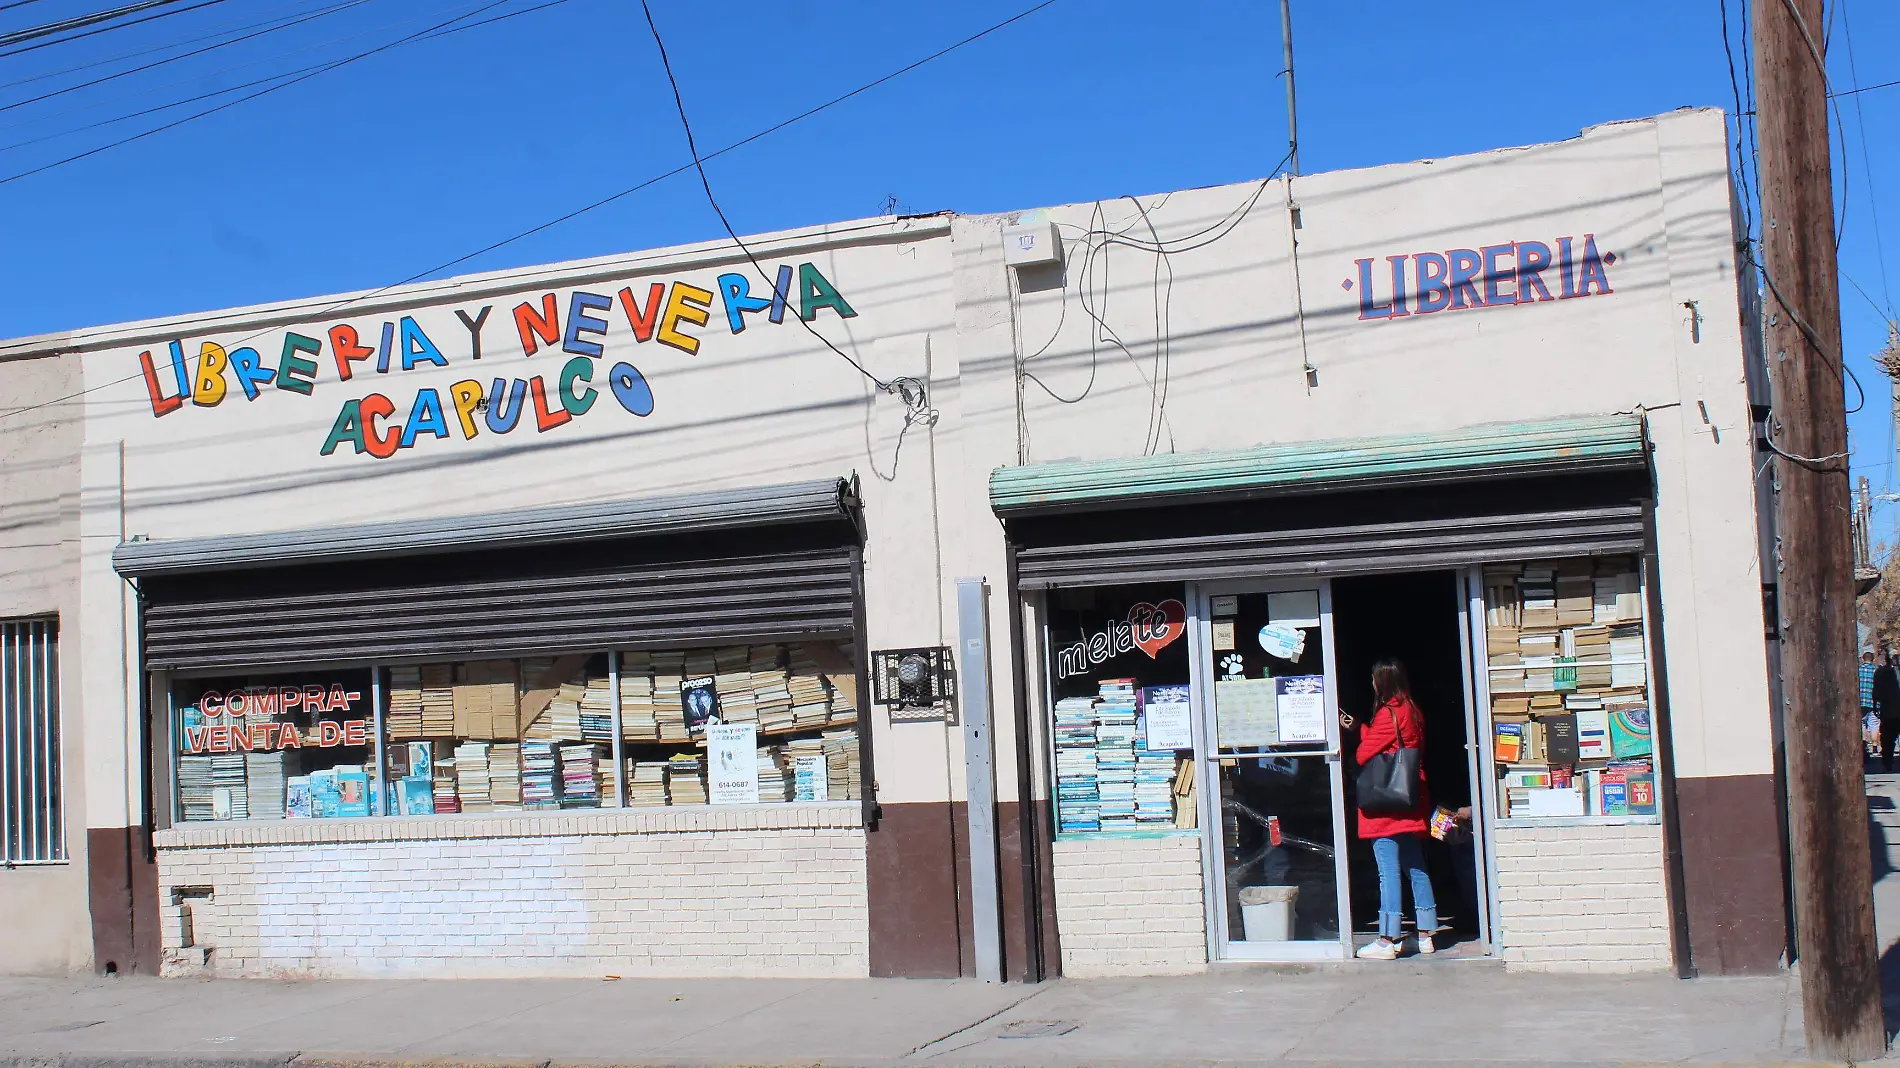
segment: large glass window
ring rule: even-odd
[[[294,674],[251,674],[178,681],[173,690],[177,819],[185,822],[367,816],[376,811],[380,790],[375,778],[374,691],[369,670],[345,670]]]
[[[1653,816],[1657,809],[1641,572],[1634,556],[1486,567],[1483,571],[1491,731],[1497,817],[1514,819]]]
[[[777,803],[856,800],[860,790],[855,659],[848,643],[813,642],[670,651],[579,652],[561,656],[407,664],[329,672],[181,680],[174,683],[177,820],[190,821],[509,812],[632,806]],[[381,737],[375,732],[378,673],[383,704]]]
[[[1196,826],[1195,789],[1184,590],[1179,584],[1053,591],[1048,604],[1046,668],[1050,695],[1058,830],[1061,834],[1120,833]]]

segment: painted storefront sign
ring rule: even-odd
[[[226,691],[206,691],[184,712],[182,753],[195,754],[363,746],[370,744],[370,719],[355,713],[365,693],[336,683],[298,686],[254,687]],[[302,716],[311,719],[308,726],[275,721],[274,717]],[[342,714],[339,718],[315,718]]]
[[[716,310],[724,312],[723,326],[734,336],[759,323],[782,327],[791,313],[809,324],[826,308],[842,318],[856,317],[854,308],[814,263],[778,264],[769,296],[753,295],[754,276],[735,272],[718,275],[711,290],[680,279],[621,288],[615,293],[573,289],[563,301],[552,291],[514,305],[502,352],[529,360],[544,352],[566,356],[557,370],[465,378],[446,388],[419,387],[400,404],[393,389],[343,401],[319,450],[322,456],[364,454],[384,460],[427,439],[471,440],[483,433],[506,435],[531,422],[537,433],[546,433],[592,411],[604,392],[631,416],[649,417],[659,404],[651,380],[630,360],[622,359],[603,369],[606,338],[629,333],[636,345],[654,342],[693,356]],[[138,354],[152,415],[161,418],[189,407],[214,408],[229,401],[255,402],[269,391],[313,397],[326,382],[349,383],[431,367],[446,368],[499,355],[493,345],[507,320],[493,320],[494,305],[452,309],[463,330],[450,345],[427,332],[414,316],[400,316],[374,326],[340,321],[312,335],[288,329],[275,344],[232,348],[205,339],[189,359],[184,338],[168,342],[166,369],[149,349]]]
[[[1563,236],[1552,242],[1525,240],[1468,248],[1386,255],[1382,265],[1374,258],[1355,259],[1356,274],[1342,281],[1342,290],[1358,292],[1360,320],[1390,320],[1413,316],[1613,294],[1607,269],[1618,261],[1615,252],[1600,253],[1593,233],[1581,237]]]

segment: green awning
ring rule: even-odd
[[[996,469],[989,480],[992,508],[1003,517],[1166,503],[1174,499],[1212,500],[1351,490],[1439,481],[1468,481],[1643,468],[1647,459],[1642,415],[1610,415],[1537,422],[1482,425],[1447,432],[1277,444],[1236,451],[1211,451],[1089,461],[1065,461]]]

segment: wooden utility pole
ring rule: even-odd
[[[1776,449],[1778,590],[1795,916],[1807,1043],[1811,1054],[1828,1059],[1868,1060],[1884,1054],[1885,1040],[1873,910],[1864,779],[1857,726],[1856,621],[1848,465],[1823,40],[1823,0],[1756,0],[1753,11],[1761,233],[1766,280],[1765,339],[1773,392],[1768,438]]]

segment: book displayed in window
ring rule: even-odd
[[[1483,572],[1486,619],[1486,668],[1491,699],[1492,758],[1498,774],[1497,815],[1502,818],[1653,816],[1656,812],[1654,771],[1651,758],[1648,679],[1640,571],[1634,557],[1601,558],[1486,567]]]
[[[369,815],[374,758],[373,690],[368,670],[348,670],[324,673],[263,674],[181,680],[173,686],[176,800],[174,818],[182,822],[261,820]]]

